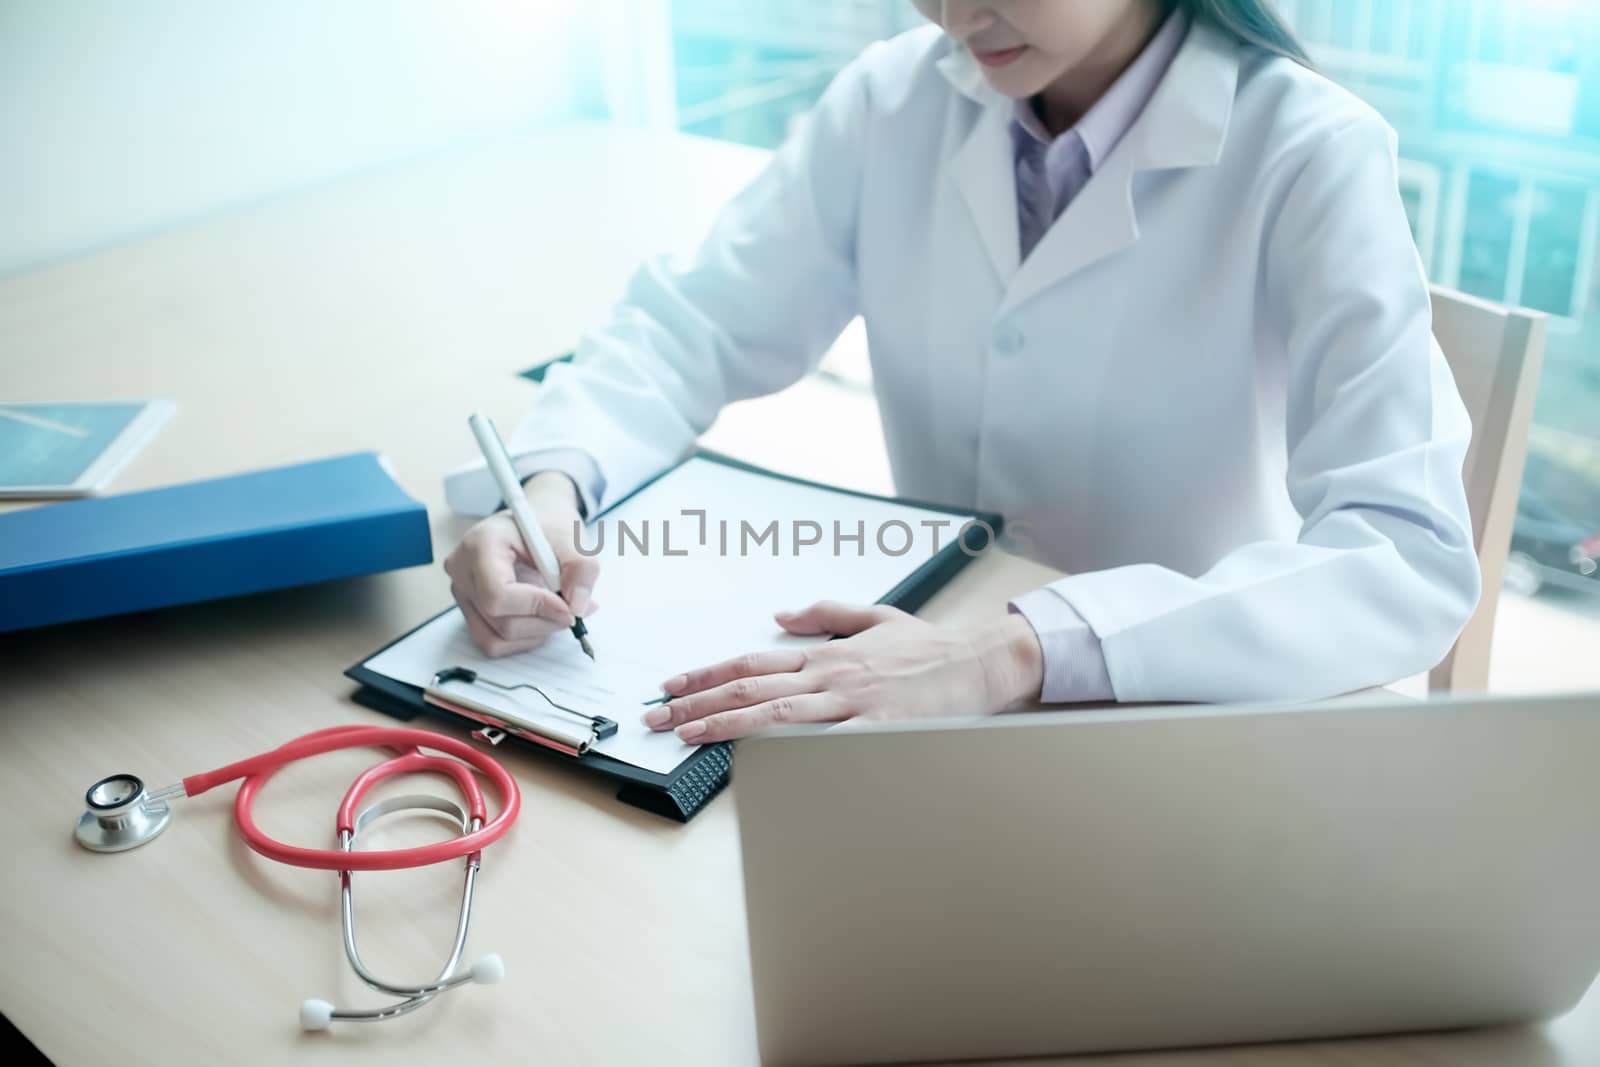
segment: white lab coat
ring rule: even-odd
[[[783,388],[810,370],[853,315],[862,314],[896,488],[905,496],[1002,512],[1033,556],[1072,573],[1052,586],[1096,633],[1119,701],[1316,698],[1389,682],[1427,669],[1444,656],[1476,605],[1480,583],[1461,475],[1470,423],[1431,330],[1428,290],[1397,191],[1394,133],[1374,111],[1324,78],[1195,26],[1144,113],[1020,266],[1009,101],[987,87],[973,58],[932,27],[874,46],[843,72],[763,174],[727,207],[693,262],[644,265],[610,319],[583,337],[573,365],[553,368],[511,446],[513,454],[571,448],[591,455],[604,483],[593,506],[604,507],[680,456],[726,403]],[[453,484],[452,502],[483,511],[494,497],[482,477]]]

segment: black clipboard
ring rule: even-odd
[[[725,787],[731,774],[733,744],[727,742],[704,746],[667,774],[656,773],[609,757],[595,750],[575,756],[513,738],[508,742],[620,782],[618,800],[680,822],[686,822]],[[697,449],[596,516],[604,516],[691,458],[704,459],[747,472],[852,497],[900,503],[941,514],[965,515],[988,527],[968,526],[967,533],[982,529],[982,545],[954,538],[876,602],[914,612],[1004,531],[1001,515],[851,490],[779,473],[707,449]],[[436,614],[346,669],[344,674],[359,685],[351,699],[362,705],[407,721],[425,712],[473,727],[479,724],[424,700],[422,688],[386,677],[366,668],[364,664],[438,618]]]

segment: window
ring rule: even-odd
[[[1521,203],[1519,182],[1514,177],[1471,170],[1468,174],[1468,190],[1466,214],[1459,238],[1461,245],[1461,265],[1456,283],[1467,292],[1501,301],[1511,286],[1513,246],[1518,244],[1518,216]]]
[[[1432,270],[1432,259],[1436,243],[1441,195],[1441,178],[1439,169],[1431,164],[1414,160],[1400,159],[1399,164],[1399,177],[1402,197],[1413,235],[1422,257],[1425,268]]]
[[[1574,183],[1531,182],[1525,201],[1529,217],[1525,229],[1527,239],[1522,250],[1522,271],[1518,293],[1508,295],[1508,301],[1542,309],[1556,315],[1575,319],[1585,311],[1579,283],[1594,253],[1594,234],[1584,232],[1592,229],[1592,217],[1597,191]]]
[[[679,126],[684,130],[762,147],[775,147],[786,135],[793,120],[809,108],[839,69],[871,42],[923,23],[909,0],[674,0],[671,19],[679,102]]]

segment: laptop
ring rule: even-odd
[[[1237,707],[1186,707],[1018,714],[978,720],[888,723],[843,730],[786,728],[740,743],[734,772],[758,1029],[763,1061],[781,1064],[877,1063],[1167,1048],[1456,1028],[1547,1019],[1573,1008],[1600,972],[1600,694],[1555,697]]]

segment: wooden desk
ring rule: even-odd
[[[172,828],[152,846],[110,857],[81,851],[70,836],[85,786],[107,772],[133,770],[155,787],[334,723],[383,721],[349,702],[343,668],[449,601],[438,566],[301,590],[0,637],[0,768],[7,802],[0,1009],[57,1063],[203,1063],[364,1062],[746,1064],[756,1059],[733,805],[725,797],[685,828],[618,804],[608,787],[525,754],[503,753],[525,788],[524,817],[509,839],[487,852],[469,958],[495,949],[508,961],[506,985],[458,993],[403,1021],[303,1036],[296,1013],[305,996],[372,1004],[342,959],[333,876],[276,867],[247,852],[232,833],[228,795],[180,803]],[[263,204],[149,240],[0,283],[0,392],[7,399],[176,398],[180,413],[117,480],[122,491],[371,447],[389,454],[403,483],[430,506],[436,554],[446,554],[466,526],[443,511],[441,474],[473,453],[464,413],[480,408],[509,425],[534,388],[510,373],[564,348],[615,296],[640,255],[692,243],[720,202],[761,163],[759,153],[700,140],[573,127],[432,159]],[[1600,1008],[1592,994],[1576,1012],[1548,1027],[1454,1035],[1083,1060],[1117,1065],[1578,1064],[1600,1063]],[[425,978],[448,943],[459,876],[455,867],[359,879],[366,955],[383,973]],[[872,487],[885,475],[859,396],[830,398],[858,438],[834,466],[772,431],[802,423],[829,385],[806,381],[787,394],[730,411],[707,441],[764,463]],[[338,795],[369,755],[356,752],[289,769],[265,791],[262,825],[288,838],[326,840]],[[998,556],[975,565],[926,609],[937,619],[989,610],[1050,572]]]

